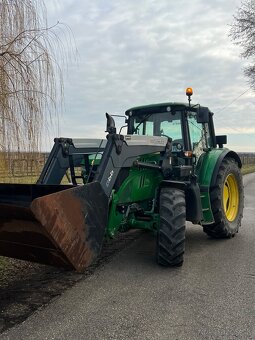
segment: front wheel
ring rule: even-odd
[[[211,190],[210,194],[211,206],[215,222],[212,224],[203,226],[204,232],[210,236],[216,238],[231,238],[237,233],[240,226],[243,213],[244,200],[243,185],[241,171],[234,159],[230,158],[227,158],[223,160],[216,178],[216,185]]]
[[[156,257],[158,264],[165,266],[181,266],[183,262],[183,258],[185,247],[185,233],[186,213],[185,194],[182,190],[174,189],[169,187],[165,187],[161,189],[160,196],[159,208],[160,220],[159,227],[157,235]]]

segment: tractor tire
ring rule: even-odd
[[[214,238],[229,238],[234,237],[241,225],[241,220],[243,216],[244,199],[243,182],[240,168],[234,159],[230,158],[225,158],[221,164],[217,176],[215,186],[210,191],[210,196],[211,206],[215,222],[209,225],[204,225],[203,229],[205,233]]]
[[[185,194],[182,190],[174,189],[169,187],[165,187],[161,189],[160,196],[159,209],[160,221],[157,236],[156,259],[158,264],[165,266],[181,266],[183,262],[183,258],[185,247],[185,234],[186,212]]]

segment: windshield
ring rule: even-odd
[[[173,113],[169,112],[158,113],[138,115],[136,116],[130,117],[129,133],[134,134],[140,135],[155,136],[166,136],[170,137],[175,140],[183,139],[182,138],[181,117],[181,113],[182,112],[178,111]]]

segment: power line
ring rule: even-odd
[[[232,104],[241,97],[253,88],[250,87],[241,94],[234,99],[228,104],[218,111],[217,113],[221,112],[231,105]]]

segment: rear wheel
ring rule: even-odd
[[[244,198],[243,197],[243,187],[241,171],[234,159],[228,158],[223,160],[218,173],[215,186],[211,190],[210,194],[211,206],[215,221],[213,224],[204,226],[204,232],[210,236],[216,238],[228,238],[232,237],[237,233],[240,226],[243,213]]]
[[[183,261],[183,257],[185,248],[185,234],[186,212],[185,195],[183,191],[175,189],[169,187],[161,188],[160,197],[160,204],[159,209],[160,219],[160,223],[158,231],[157,238],[156,257],[158,264],[165,266],[178,266],[182,265]]]

